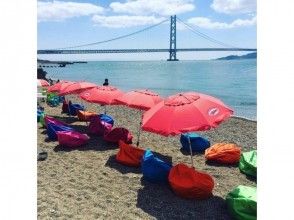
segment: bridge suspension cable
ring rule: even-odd
[[[205,39],[214,43],[225,47],[236,48],[238,47],[228,44],[224,43],[213,38],[203,33],[196,29],[192,26],[188,24],[179,18],[177,16],[177,20],[184,25],[191,31],[198,36],[199,36]],[[194,25],[197,27],[199,26]]]
[[[96,45],[105,43],[121,39],[129,37],[133,35],[135,35],[142,32],[149,30],[164,23],[170,19],[166,19],[158,23],[153,25],[140,30],[134,32],[129,34],[119,36],[119,37],[112,38],[107,40],[100,41],[86,44],[84,44],[73,46],[61,48],[56,48],[55,50],[71,49],[76,48],[88,46]]]

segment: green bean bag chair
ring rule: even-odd
[[[252,187],[244,186],[241,185],[230,191],[226,197],[226,202],[230,213],[235,219],[240,220],[256,220],[257,218],[257,200],[256,187]]]
[[[45,120],[44,120],[46,115],[44,114],[43,113],[40,117],[40,121],[39,121],[43,128],[44,126],[45,128]]]
[[[239,167],[240,171],[248,175],[256,177],[257,173],[257,152],[256,150],[252,150],[254,151],[246,152],[242,153],[241,156],[239,163]]]

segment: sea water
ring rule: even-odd
[[[165,97],[181,92],[190,91],[194,91],[207,94],[216,97],[220,99],[234,110],[234,115],[248,118],[256,120],[256,63],[256,59],[249,59],[245,60],[224,60],[188,61],[166,62],[168,61],[90,61],[86,63],[77,63],[61,68],[43,68],[48,73],[47,77],[63,80],[83,80],[95,83],[102,86],[105,78],[108,78],[110,85],[115,86],[124,91],[130,91],[136,89],[149,89],[154,91]]]

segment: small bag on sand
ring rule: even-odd
[[[96,116],[91,116],[90,118],[90,122],[88,128],[88,133],[96,135],[101,136],[110,132],[112,128],[112,125],[100,120],[100,118],[97,114]]]
[[[168,177],[170,170],[173,166],[165,162],[154,156],[154,154],[148,149],[147,149],[144,154],[143,158],[142,159],[141,166],[144,179],[154,183],[168,183]]]
[[[239,164],[239,167],[240,171],[248,175],[256,177],[257,175],[257,152],[256,150],[252,150],[254,151],[246,152],[242,153]]]
[[[214,187],[214,183],[213,179],[210,175],[203,172],[200,172],[196,170],[192,167],[188,167],[187,165],[183,164],[178,164],[171,169],[168,178],[170,185],[173,190],[175,194],[181,197],[189,199],[206,199],[212,196],[212,191]]]
[[[81,121],[90,121],[90,119],[92,116],[96,116],[98,114],[94,112],[86,111],[78,110],[77,113],[78,119]]]
[[[85,134],[80,133],[75,131],[58,131],[57,134],[59,145],[73,148],[76,147],[82,146],[82,145],[86,144],[90,137]]]
[[[133,137],[131,133],[130,133],[128,129],[120,127],[116,128],[115,128],[108,133],[105,133],[104,138],[104,140],[110,142],[114,143],[118,143],[120,139],[121,140],[125,142],[125,143],[130,144],[132,143],[132,139]]]
[[[238,145],[234,144],[226,143],[218,143],[205,150],[205,156],[206,160],[213,161],[224,164],[235,164],[239,162],[241,153],[241,149]]]
[[[240,185],[232,190],[226,197],[226,201],[228,209],[230,213],[234,219],[241,220],[256,220],[257,218],[257,192],[256,187],[252,187],[244,186]]]
[[[133,146],[125,143],[123,141],[119,141],[119,150],[116,156],[116,160],[120,163],[127,166],[138,167],[141,165],[141,161],[143,157],[145,150]]]

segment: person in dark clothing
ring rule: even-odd
[[[106,78],[103,84],[103,86],[108,86],[109,84],[108,79]]]
[[[57,83],[61,82],[60,81],[59,78],[56,82]]]

